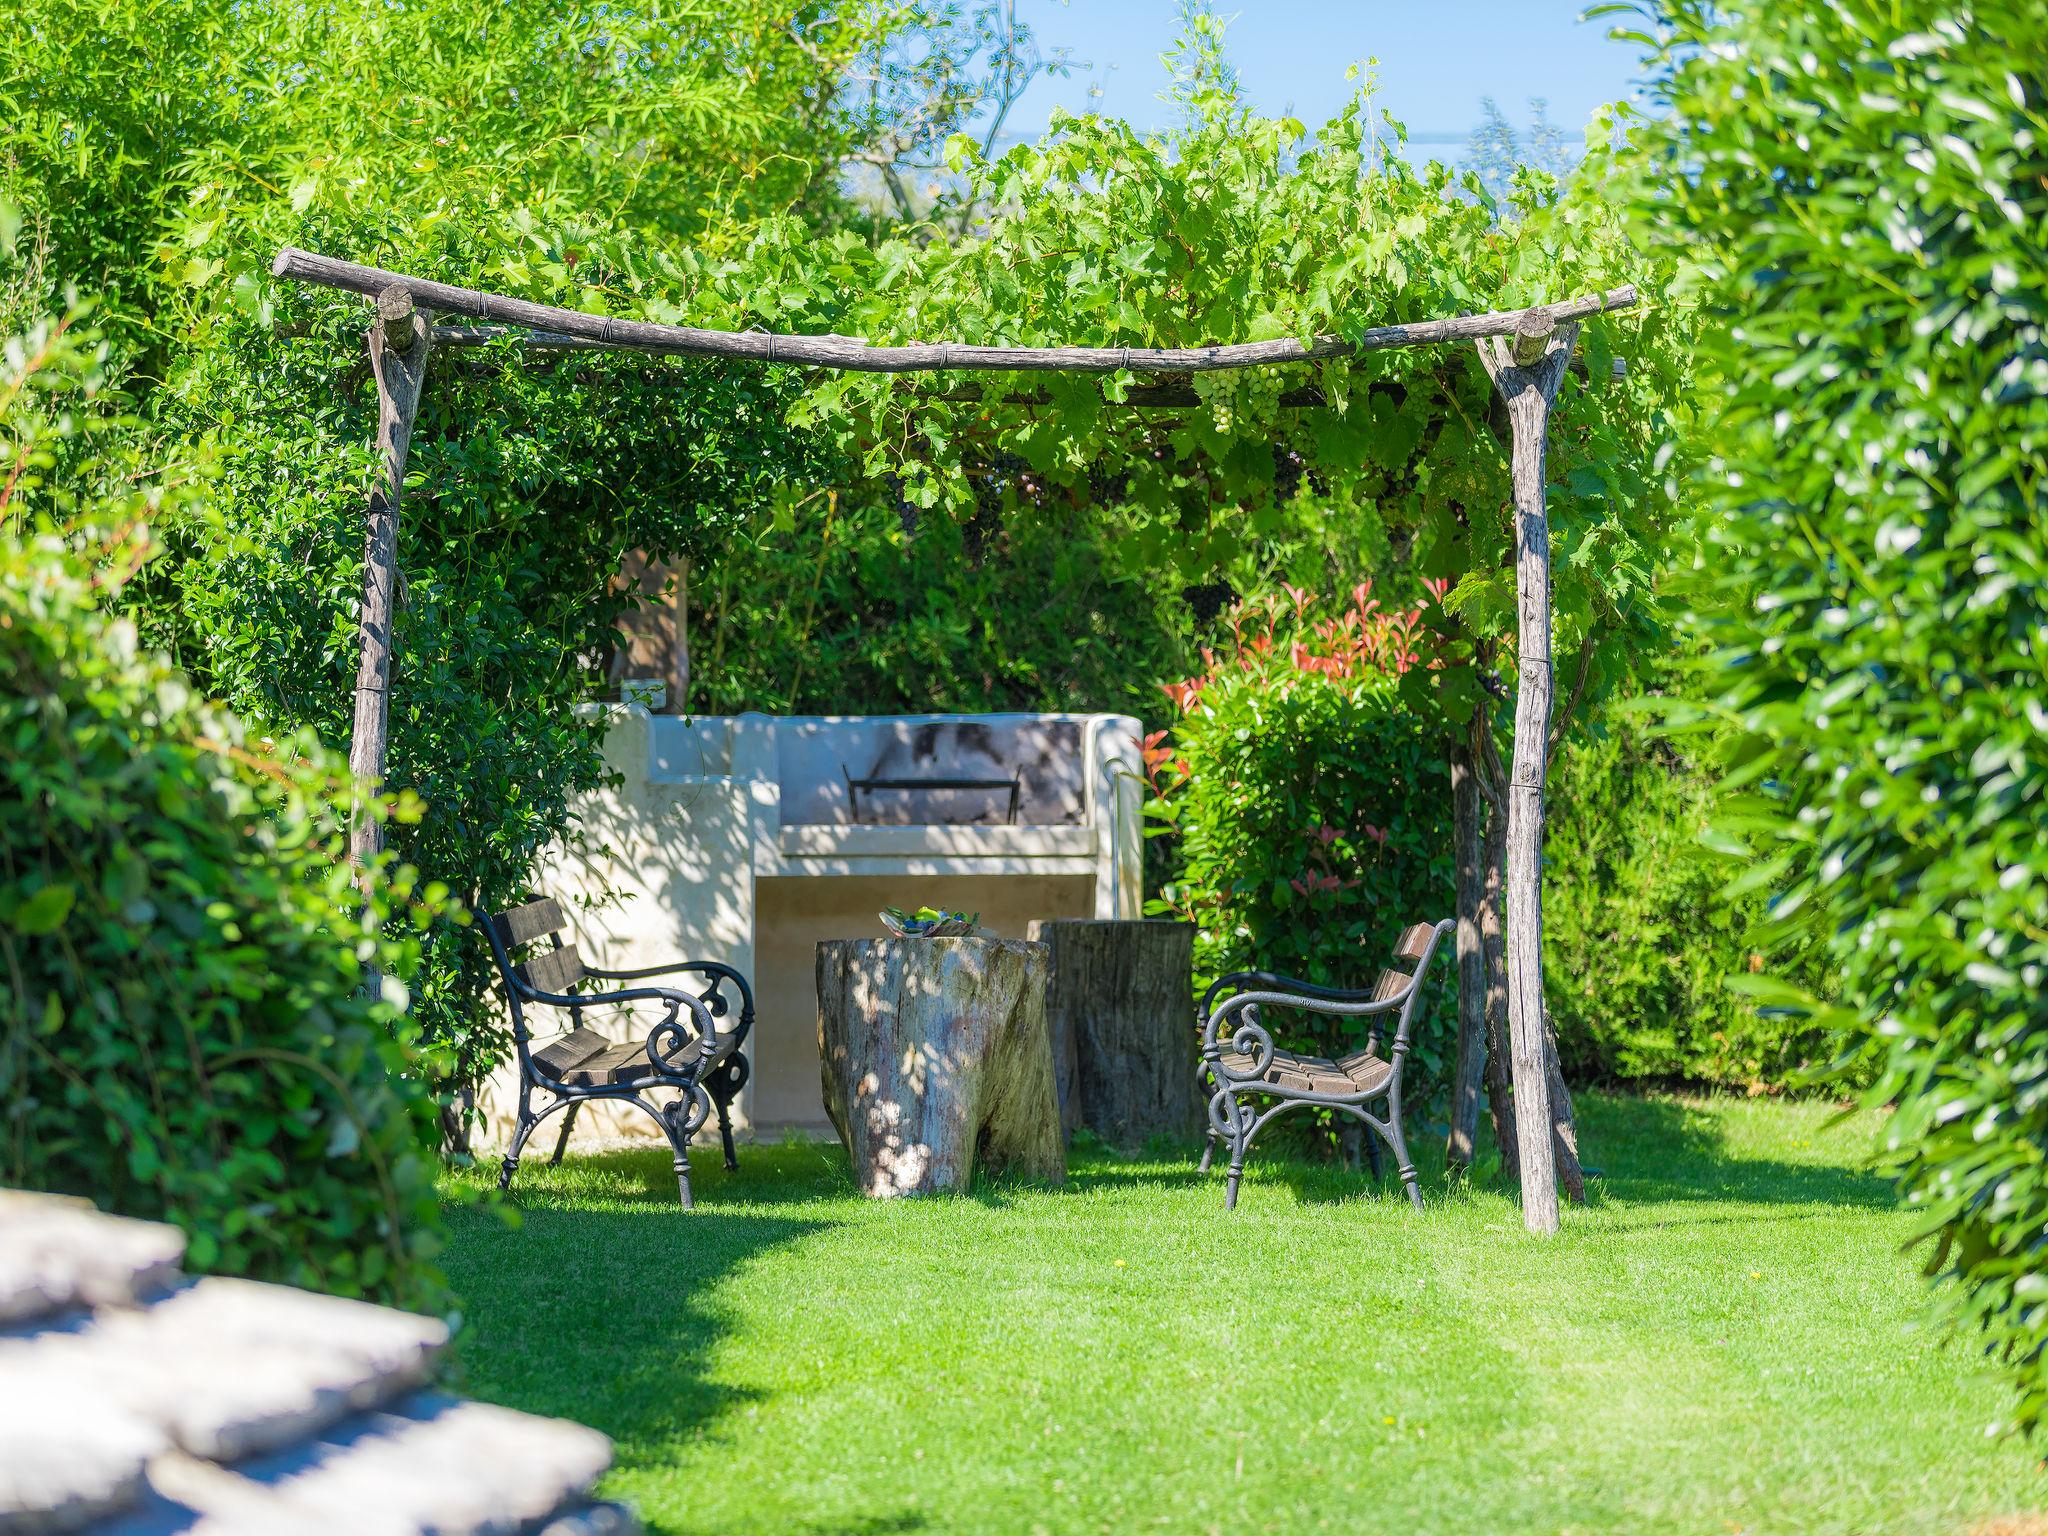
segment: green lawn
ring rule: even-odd
[[[1827,1129],[1827,1106],[1586,1096],[1579,1107],[1590,1161],[1607,1169],[1595,1203],[1548,1244],[1525,1237],[1509,1199],[1428,1182],[1425,1214],[1330,1170],[1255,1157],[1239,1212],[1223,1215],[1220,1180],[1197,1179],[1190,1160],[1081,1153],[1065,1190],[996,1186],[969,1197],[879,1205],[854,1198],[836,1146],[743,1147],[741,1174],[724,1177],[706,1150],[695,1214],[676,1211],[666,1152],[615,1153],[521,1171],[522,1229],[458,1208],[448,1270],[467,1307],[462,1386],[483,1398],[596,1424],[618,1443],[609,1493],[632,1502],[655,1532],[1172,1531],[1516,1532],[1951,1532],[2048,1506],[2048,1476],[2024,1446],[1985,1435],[2004,1398],[1974,1357],[1923,1332],[1924,1293],[1885,1185],[1858,1170],[1872,1122]]]

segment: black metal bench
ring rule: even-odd
[[[625,972],[586,966],[573,943],[565,941],[566,920],[554,899],[542,898],[486,918],[483,924],[510,1006],[520,1077],[516,1133],[502,1164],[499,1189],[508,1189],[529,1136],[551,1113],[567,1110],[550,1163],[559,1163],[580,1105],[593,1100],[631,1103],[656,1118],[672,1148],[682,1207],[692,1206],[688,1146],[715,1111],[718,1120],[726,1169],[737,1168],[729,1108],[750,1075],[748,1060],[739,1048],[754,1023],[754,999],[745,977],[729,966],[713,961],[686,961]],[[584,1009],[655,1003],[666,1011],[643,1041],[615,1042],[583,1023]],[[644,986],[594,992],[581,990],[588,981],[633,982],[666,975],[697,975],[709,980],[699,992]],[[569,1031],[537,1047],[526,1015],[534,1005],[568,1012]],[[674,1088],[677,1097],[658,1106],[647,1093]],[[728,985],[738,997],[738,1017],[728,1028],[720,1024],[733,1012]],[[551,1096],[537,1113],[532,1104],[536,1089]]]
[[[1200,1079],[1209,1098],[1209,1130],[1200,1170],[1209,1171],[1219,1140],[1230,1147],[1225,1209],[1235,1207],[1245,1158],[1256,1133],[1274,1117],[1298,1105],[1326,1109],[1357,1119],[1391,1148],[1406,1193],[1418,1210],[1423,1203],[1403,1135],[1401,1086],[1414,1012],[1428,966],[1439,941],[1455,927],[1449,920],[1407,927],[1396,944],[1396,966],[1382,970],[1371,990],[1329,989],[1276,973],[1248,971],[1220,976],[1205,994],[1196,1019],[1203,1033]],[[1279,1048],[1260,1016],[1265,1007],[1368,1018],[1365,1048],[1339,1058],[1321,1058]],[[1398,1012],[1390,1051],[1384,1053],[1379,1018]],[[1271,1106],[1258,1111],[1243,1101],[1251,1097],[1272,1100]],[[1367,1110],[1375,1102],[1384,1104],[1382,1116]],[[1378,1156],[1368,1140],[1375,1176]],[[1413,972],[1398,968],[1401,962],[1413,962]]]

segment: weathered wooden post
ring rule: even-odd
[[[1198,1038],[1190,1022],[1194,1012],[1193,973],[1195,924],[1168,920],[1055,919],[1033,921],[1028,937],[1047,946],[1049,961],[1046,1007],[1060,1097],[1062,1129],[1068,1134],[1084,1125],[1112,1143],[1135,1146],[1158,1134],[1190,1139],[1201,1129],[1203,1109],[1198,1087]]]
[[[431,326],[402,285],[392,285],[377,296],[377,319],[368,332],[368,350],[378,396],[377,444],[380,461],[368,502],[363,591],[359,615],[359,659],[349,763],[354,786],[350,835],[350,861],[364,872],[383,848],[382,825],[370,811],[370,801],[381,789],[385,774],[389,724],[388,696],[397,569],[398,519],[409,443],[421,396],[431,342]]]
[[[1542,965],[1541,869],[1544,815],[1543,803],[1553,691],[1551,644],[1550,544],[1545,495],[1547,420],[1578,333],[1576,322],[1560,326],[1548,313],[1532,312],[1521,318],[1511,339],[1488,337],[1476,342],[1483,362],[1506,404],[1511,425],[1519,634],[1516,721],[1508,795],[1506,877],[1508,998],[1517,1139],[1525,1226],[1533,1233],[1554,1234],[1560,1223],[1546,1065]]]

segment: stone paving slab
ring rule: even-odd
[[[80,1307],[125,1305],[159,1290],[176,1279],[185,1248],[184,1234],[171,1226],[104,1215],[85,1201],[0,1189],[0,1327]]]
[[[425,1382],[448,1336],[441,1322],[364,1303],[218,1276],[183,1285],[144,1306],[73,1314],[28,1332],[0,1336],[0,1380],[28,1368],[58,1375],[94,1392],[105,1405],[159,1426],[179,1449],[210,1460],[229,1461],[283,1447]]]
[[[104,1528],[104,1536],[426,1536],[520,1536],[540,1528],[566,1504],[582,1501],[611,1460],[608,1439],[584,1426],[423,1392],[387,1410],[361,1415],[299,1447],[228,1468],[183,1455],[162,1459],[152,1466],[150,1498],[139,1513]]]
[[[109,1404],[94,1391],[54,1368],[0,1365],[0,1531],[12,1536],[75,1531],[132,1505],[145,1491],[149,1463],[172,1448],[161,1427]]]
[[[610,1462],[610,1442],[589,1428],[425,1391],[448,1336],[440,1320],[238,1278],[181,1279],[182,1236],[171,1228],[105,1216],[84,1203],[0,1190],[0,1536],[87,1531],[99,1536],[638,1536],[632,1514],[589,1493]]]

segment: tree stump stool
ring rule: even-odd
[[[1110,1142],[1132,1146],[1158,1133],[1185,1139],[1203,1128],[1192,988],[1194,924],[1163,920],[1049,920],[1032,923],[1030,937],[1047,945],[1050,963],[1046,1011],[1061,1095],[1062,1126],[1067,1133],[1083,1125]]]
[[[850,1156],[860,1192],[879,1198],[967,1188],[978,1157],[986,1168],[1061,1182],[1066,1171],[1045,1009],[1047,955],[1042,944],[982,938],[888,938],[821,941],[816,960],[823,1104]]]

